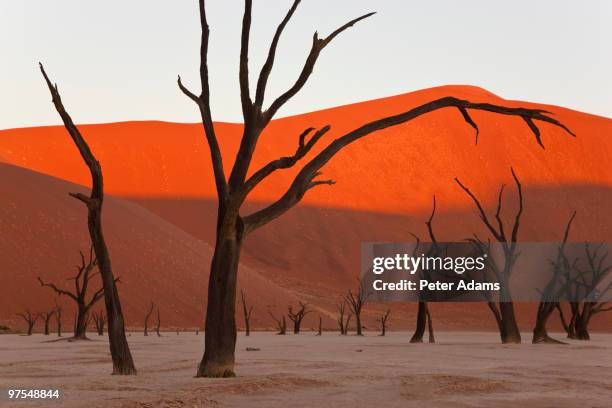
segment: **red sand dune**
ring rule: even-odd
[[[456,175],[491,204],[501,183],[511,183],[509,167],[513,166],[525,185],[526,209],[522,240],[557,240],[569,213],[576,208],[579,214],[572,239],[610,240],[612,177],[608,162],[611,155],[612,120],[556,107],[505,101],[479,88],[448,86],[291,117],[274,121],[261,139],[252,169],[295,150],[298,134],[306,127],[332,124],[332,131],[320,142],[321,146],[335,137],[373,119],[407,110],[425,101],[448,95],[479,101],[548,109],[579,136],[575,139],[553,126],[541,124],[546,151],[539,148],[522,120],[474,111],[473,115],[481,129],[480,142],[475,147],[473,132],[456,110],[446,109],[379,133],[348,147],[324,168],[325,177],[337,179],[338,185],[313,189],[298,208],[251,236],[242,259],[241,282],[250,279],[262,283],[245,282],[256,299],[256,309],[263,325],[271,325],[265,314],[266,306],[275,305],[279,311],[296,298],[308,300],[329,317],[338,294],[355,282],[359,266],[359,246],[362,241],[410,239],[408,231],[425,234],[423,222],[435,193],[439,203],[438,234],[449,240],[462,238],[481,228],[469,202],[452,180]],[[213,178],[200,125],[153,122],[131,122],[80,127],[104,167],[107,193],[128,198],[134,205],[119,199],[110,201],[106,219],[111,248],[121,275],[125,277],[126,308],[132,324],[137,324],[150,298],[163,297],[161,288],[172,287],[163,305],[184,291],[185,304],[176,307],[175,324],[193,326],[201,320],[210,246],[213,241],[215,208]],[[50,200],[41,194],[51,179],[29,172],[36,180],[27,192],[3,166],[0,185],[11,190],[2,195],[13,200],[11,218],[19,219],[0,246],[0,256],[13,255],[8,269],[23,275],[20,306],[33,288],[30,282],[45,266],[45,254],[54,252],[53,274],[62,277],[75,255],[74,234],[84,243],[84,213],[68,198]],[[86,186],[90,178],[62,126],[0,131],[0,160]],[[478,305],[460,307],[466,314],[445,313],[452,305],[437,305],[442,323],[453,328],[469,325],[493,327],[482,321],[488,312]],[[274,199],[287,187],[295,171],[290,170],[278,173],[254,192],[248,209]],[[241,125],[217,123],[227,171],[239,142]],[[49,243],[49,229],[33,228],[32,213],[46,217],[62,234]],[[29,228],[36,241],[24,241],[19,248],[6,244]],[[149,223],[136,225],[129,211],[146,214]],[[160,224],[181,237],[160,238]],[[508,190],[508,213],[515,208],[515,199]],[[13,313],[15,297],[0,307]],[[525,309],[524,319],[531,319],[531,310]],[[62,212],[47,204],[61,205]],[[53,244],[53,251],[40,249]],[[22,194],[18,205],[13,197]],[[136,285],[142,277],[145,287]],[[196,248],[184,253],[185,246]]]

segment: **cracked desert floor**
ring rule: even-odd
[[[267,332],[254,332],[249,338],[239,333],[237,349],[237,377],[232,379],[198,379],[193,376],[203,348],[203,335],[183,332],[144,337],[141,333],[130,333],[129,340],[140,373],[134,377],[110,376],[110,360],[106,338],[91,334],[91,341],[73,343],[52,341],[56,337],[0,335],[0,388],[4,394],[8,388],[41,388],[58,387],[64,390],[63,400],[52,403],[11,402],[0,398],[0,406],[30,407],[49,406],[76,407],[268,407],[284,406],[383,407],[610,407],[612,399],[612,334],[593,333],[591,342],[572,341],[567,345],[500,345],[496,333],[439,332],[436,344],[408,344],[409,332],[392,332],[384,338],[370,332],[362,337],[325,333],[320,337],[310,332],[297,335],[280,336]],[[260,349],[246,352],[247,347]]]

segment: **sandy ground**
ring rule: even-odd
[[[323,406],[346,407],[368,406],[415,407],[610,407],[612,403],[612,334],[595,333],[591,342],[573,342],[568,345],[500,345],[496,333],[442,332],[437,334],[438,344],[408,345],[409,333],[392,332],[385,338],[370,333],[362,337],[325,333],[321,338],[309,333],[284,336],[258,332],[246,337],[240,332],[237,350],[237,379],[197,379],[193,377],[203,348],[203,336],[192,333],[165,333],[161,338],[132,333],[129,338],[139,372],[137,377],[111,376],[107,342],[95,335],[93,341],[76,343],[50,342],[54,337],[6,335],[0,336],[0,388],[4,394],[9,387],[34,388],[61,387],[65,394],[60,403],[15,403],[0,399],[0,406],[31,407],[45,406],[80,407],[203,407],[247,406],[268,407],[282,406],[301,407]],[[246,347],[257,347],[261,351],[246,351]]]

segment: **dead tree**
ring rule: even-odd
[[[367,301],[368,295],[362,283],[360,283],[356,294],[353,294],[351,290],[349,290],[347,295],[344,296],[344,298],[356,320],[356,335],[361,336],[362,334],[362,329],[361,314],[363,307]]]
[[[55,310],[52,310],[47,312],[41,313],[41,317],[43,318],[44,324],[44,335],[50,335],[50,323],[51,319],[55,314]]]
[[[319,316],[318,332],[317,334],[318,336],[322,336],[322,318],[323,317]]]
[[[31,312],[28,308],[24,313],[18,313],[18,316],[22,317],[26,322],[27,324],[27,335],[30,336],[32,335],[33,329],[35,325],[37,320],[41,317],[41,313],[35,313]]]
[[[478,110],[522,118],[535,136],[537,143],[542,144],[540,132],[534,121],[546,122],[572,132],[543,110],[502,106],[488,103],[480,103],[446,96],[364,124],[349,132],[339,135],[322,149],[312,149],[331,128],[327,125],[317,130],[310,128],[300,134],[295,153],[272,161],[260,168],[250,172],[251,163],[261,134],[280,109],[300,91],[309,79],[322,51],[344,31],[375,13],[369,13],[354,19],[322,38],[316,32],[313,36],[311,48],[296,82],[264,108],[264,101],[267,85],[275,60],[277,47],[284,30],[301,1],[295,0],[274,34],[267,57],[257,78],[254,99],[251,90],[248,59],[249,52],[252,0],[246,0],[242,22],[239,71],[240,98],[244,121],[243,135],[234,162],[229,166],[224,166],[222,156],[211,113],[208,63],[209,31],[204,0],[199,0],[201,35],[199,77],[202,91],[199,95],[189,90],[178,77],[178,87],[197,106],[201,116],[205,138],[209,148],[216,186],[218,205],[215,247],[210,269],[206,323],[205,351],[197,372],[197,377],[225,377],[234,375],[236,332],[235,316],[238,263],[245,238],[252,232],[282,215],[297,204],[309,190],[322,185],[333,185],[334,181],[319,178],[323,166],[345,147],[380,130],[406,123],[425,114],[447,108],[454,109],[478,133],[478,127],[470,115],[470,110]],[[274,203],[244,216],[241,210],[248,195],[264,180],[277,171],[293,167],[313,150],[317,150],[298,172],[285,193]],[[228,178],[225,168],[231,169]]]
[[[409,343],[422,343],[426,327],[427,326],[429,337],[429,343],[435,343],[435,340],[433,330],[433,324],[431,320],[431,315],[429,309],[428,302],[422,299],[418,303],[417,317],[415,331]],[[437,238],[434,233],[433,222],[436,210],[436,198],[434,195],[433,199],[432,212],[429,218],[425,223],[427,227],[428,233],[432,244],[428,251],[427,256],[433,256],[439,250]],[[413,234],[417,240],[415,248],[413,252],[413,256],[416,256],[418,250],[420,245],[420,240],[417,236]],[[425,271],[421,270],[421,274],[425,273]],[[424,278],[428,278],[426,275]]]
[[[280,317],[282,318],[277,318],[271,311],[267,311],[274,321],[275,321],[278,332],[277,334],[280,335],[286,335],[287,325],[286,320],[284,315]]]
[[[294,334],[299,334],[301,329],[301,325],[303,320],[307,314],[313,312],[306,307],[308,307],[307,303],[299,302],[299,309],[294,312],[292,305],[288,306],[288,312],[287,317],[293,322],[294,328]]]
[[[352,315],[347,305],[347,303],[343,297],[341,302],[337,303],[338,317],[337,322],[339,326],[341,336],[342,335],[347,335],[350,321]]]
[[[63,310],[62,308],[56,300],[55,305],[55,316],[56,320],[57,336],[60,337],[62,336],[62,320]]]
[[[155,306],[153,302],[151,302],[150,307],[148,311],[145,316],[144,325],[144,336],[148,336],[148,323],[149,319],[153,312]]]
[[[76,266],[77,273],[74,277],[69,279],[74,281],[74,292],[72,292],[62,289],[51,283],[46,283],[38,276],[38,280],[41,286],[50,288],[56,292],[59,296],[65,296],[73,300],[77,306],[77,313],[75,323],[74,339],[77,340],[87,339],[86,333],[90,310],[103,296],[103,288],[98,289],[89,300],[87,299],[89,286],[92,278],[98,275],[93,271],[98,267],[98,263],[95,257],[93,248],[91,246],[88,257],[80,250],[81,264]]]
[[[160,314],[159,305],[157,308],[157,314],[156,329],[156,333],[158,337],[161,337],[160,330],[161,322],[160,318]],[[196,333],[197,335],[197,330]]]
[[[103,310],[99,310],[98,312],[93,312],[92,315],[97,334],[101,337],[104,333],[104,330],[107,320]]]
[[[136,370],[125,334],[125,325],[115,278],[112,270],[110,257],[103,233],[102,220],[102,214],[104,194],[103,187],[103,175],[101,166],[63,105],[57,86],[52,83],[45,71],[41,63],[40,68],[52,97],[53,103],[63,122],[65,127],[77,148],[83,160],[89,169],[92,179],[91,195],[87,196],[81,193],[71,193],[70,195],[84,203],[88,211],[88,226],[89,232],[101,273],[108,325],[108,331],[110,350],[113,363],[113,374],[120,375],[136,375]]]
[[[387,321],[391,312],[389,308],[381,317],[379,320],[379,321],[381,324],[381,332],[380,336],[385,336],[386,334],[387,325]]]
[[[570,271],[571,267],[570,262],[565,253],[565,248],[569,237],[570,229],[577,212],[573,212],[565,228],[562,242],[559,246],[556,259],[552,263],[552,267],[553,273],[551,279],[543,290],[541,296],[541,300],[538,306],[536,317],[536,321],[533,333],[532,344],[566,344],[558,340],[551,338],[548,334],[546,326],[549,318],[556,309],[560,311],[560,316],[562,319],[562,324],[567,327],[558,299],[560,295],[568,290],[569,281],[563,279],[570,279]]]
[[[570,300],[571,317],[567,330],[569,338],[579,340],[590,340],[590,334],[588,328],[590,322],[593,316],[599,313],[612,310],[612,305],[608,306],[610,302],[603,300],[607,298],[607,294],[612,288],[612,281],[605,287],[600,287],[612,271],[612,263],[607,262],[609,252],[601,252],[604,244],[600,244],[594,247],[592,243],[585,243],[584,248],[585,255],[583,265],[578,263],[573,267],[577,275],[577,279],[572,282],[573,286],[570,296]]]
[[[253,307],[251,304],[250,308],[247,304],[246,297],[246,292],[243,290],[241,290],[241,300],[243,308],[243,313],[245,324],[245,334],[246,336],[250,336],[250,321],[253,309]]]
[[[493,225],[477,197],[456,177],[456,182],[473,201],[483,223],[494,238],[501,244],[504,255],[504,265],[500,268],[490,256],[486,262],[500,284],[500,300],[496,303],[490,299],[487,303],[497,322],[502,343],[521,343],[521,337],[515,315],[509,284],[510,277],[515,263],[519,255],[517,251],[517,241],[521,218],[523,211],[523,199],[522,186],[512,167],[511,172],[517,188],[519,208],[515,216],[510,237],[507,236],[501,216],[503,193],[506,185],[501,186],[498,197],[497,208],[495,215],[497,226]],[[483,252],[485,245],[477,236],[472,242]]]

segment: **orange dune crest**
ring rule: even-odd
[[[526,186],[555,187],[566,185],[612,186],[612,174],[606,164],[612,154],[612,120],[558,107],[504,100],[480,88],[467,86],[444,86],[275,120],[263,134],[251,167],[251,173],[271,160],[294,152],[299,134],[307,127],[320,127],[329,124],[333,127],[306,160],[335,138],[372,120],[406,111],[422,103],[446,96],[453,96],[477,102],[502,103],[511,106],[535,107],[548,110],[577,134],[577,139],[551,125],[539,123],[546,149],[540,149],[522,119],[481,112],[471,112],[481,131],[478,146],[472,129],[455,109],[444,109],[418,118],[408,123],[373,134],[347,147],[323,168],[325,178],[331,178],[339,182],[333,187],[322,186],[306,194],[304,204],[390,213],[403,213],[427,210],[431,204],[431,195],[436,194],[447,206],[464,208],[470,204],[452,180],[458,177],[488,201],[492,201],[499,184],[511,182],[509,169],[512,165]],[[201,125],[158,122],[125,122],[99,125],[81,125],[80,129],[102,163],[107,192],[112,195],[143,197],[179,197],[209,199],[215,196],[214,180]],[[89,176],[65,130],[59,126],[0,131],[0,160],[83,185],[90,185]],[[298,168],[278,172],[252,192],[250,200],[269,202],[284,193]],[[242,128],[240,124],[216,123],[227,174],[239,144]]]

